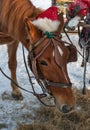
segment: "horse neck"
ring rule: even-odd
[[[2,31],[9,34],[10,35],[15,39],[24,43],[22,44],[25,44],[26,48],[28,48],[27,44],[26,46],[26,38],[27,36],[25,28],[25,18],[29,17],[30,18],[37,17],[39,13],[40,15],[41,11],[41,10],[32,5],[32,3],[28,0],[13,0],[15,1],[9,0],[0,0],[1,4],[0,5],[0,9],[1,13],[0,14],[0,19],[1,17],[0,22],[2,27]]]

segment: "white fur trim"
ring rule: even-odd
[[[70,20],[68,24],[68,27],[72,28],[77,26],[80,21],[81,18],[78,16],[76,16]]]
[[[41,30],[44,32],[49,31],[49,32],[53,32],[57,30],[60,23],[59,21],[52,21],[51,19],[45,18],[41,19],[43,18],[39,18],[39,19],[33,21],[32,23],[36,26]]]

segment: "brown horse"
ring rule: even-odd
[[[47,87],[50,92],[56,100],[56,103],[59,109],[63,112],[67,112],[71,111],[74,106],[75,101],[72,89],[70,84],[71,84],[67,71],[67,64],[70,60],[70,51],[71,51],[69,46],[65,46],[61,40],[59,40],[58,36],[56,36],[56,40],[53,38],[49,39],[51,38],[46,37],[44,33],[30,21],[33,21],[42,11],[34,6],[33,5],[29,0],[0,0],[0,44],[7,44],[8,48],[8,52],[9,60],[8,62],[9,68],[11,72],[11,77],[17,84],[16,71],[17,64],[16,55],[17,49],[19,42],[20,41],[26,48],[29,52],[31,49],[31,45],[33,46],[35,45],[33,54],[34,56],[30,64],[32,64],[31,68],[35,75],[36,77],[38,74],[38,78],[42,78],[42,77],[46,80],[44,81],[49,81],[49,83]],[[19,89],[16,85],[11,82],[12,90],[12,96],[18,99],[22,99],[22,95]],[[61,18],[61,23],[59,27],[56,32],[60,32],[63,26],[63,18],[61,14],[60,20]],[[40,44],[36,45],[38,40]],[[30,58],[29,61],[30,63]]]

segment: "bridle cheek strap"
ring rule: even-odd
[[[38,75],[36,63],[36,59],[35,58],[32,62],[32,70],[36,78],[38,77]]]
[[[50,44],[51,40],[49,40],[48,44],[43,47],[43,48],[36,57],[32,56],[33,58],[31,60],[32,66],[32,70],[36,78],[36,79],[40,79],[39,78],[37,67],[37,60],[44,52],[48,47]],[[33,52],[31,52],[31,55],[33,55]]]

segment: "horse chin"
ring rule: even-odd
[[[74,107],[70,107],[69,105],[65,104],[63,104],[61,105],[56,102],[56,106],[58,110],[62,113],[66,114],[67,113],[71,113],[74,109]]]
[[[56,106],[59,111],[63,113],[69,113],[73,111],[74,111],[75,103],[75,98],[73,96],[69,98],[67,97],[65,97],[61,95],[54,95],[55,100],[54,98],[55,104]]]

